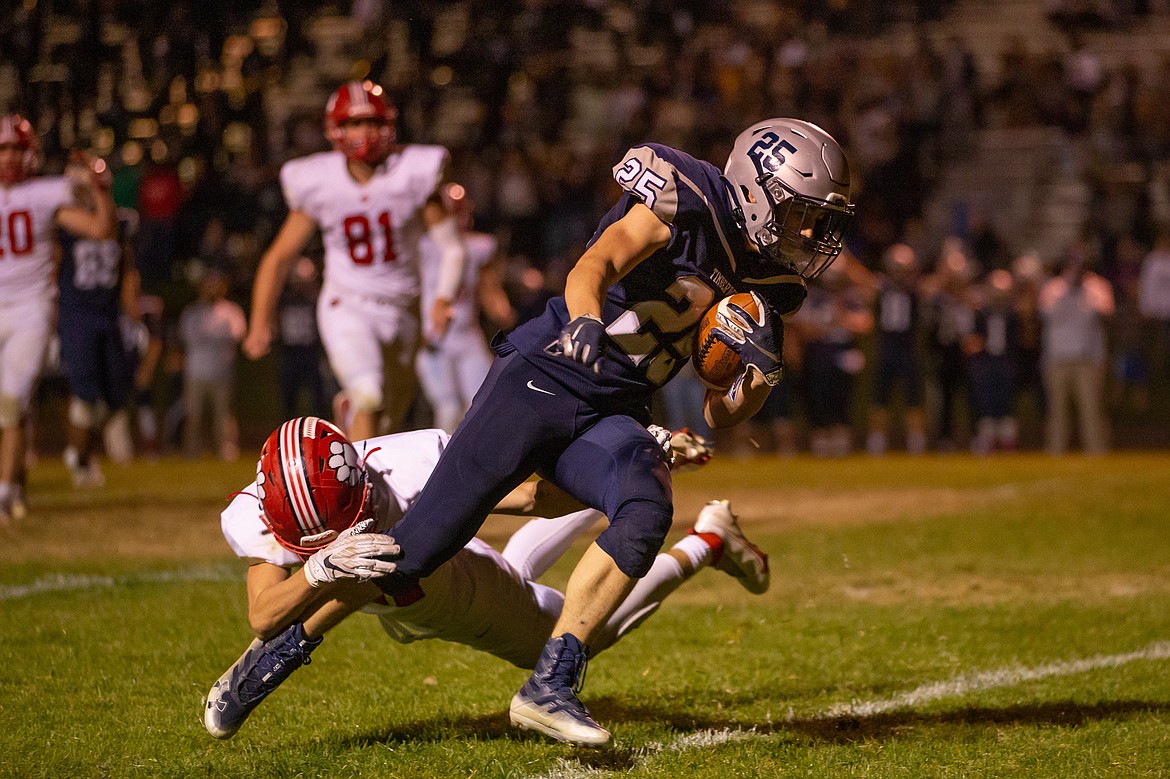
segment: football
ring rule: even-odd
[[[755,298],[749,293],[737,293],[722,299],[705,313],[698,329],[692,359],[696,371],[701,380],[712,388],[722,390],[728,389],[743,369],[742,361],[737,353],[714,336],[713,327],[722,323],[724,330],[734,332],[739,329],[728,321],[727,304],[733,303],[741,307],[751,316],[758,317],[760,313]]]

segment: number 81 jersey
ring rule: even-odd
[[[324,274],[326,282],[336,290],[408,304],[418,297],[418,244],[426,229],[422,217],[422,208],[440,183],[449,154],[442,146],[408,145],[400,147],[376,168],[370,180],[360,185],[349,173],[343,153],[332,151],[315,154],[285,162],[280,175],[283,192],[289,209],[307,214],[320,227],[325,251]]]

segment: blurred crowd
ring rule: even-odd
[[[806,440],[813,455],[843,456],[860,447],[876,456],[898,447],[913,454],[967,448],[978,455],[1015,451],[1021,444],[1021,414],[1040,421],[1034,445],[1060,455],[1074,448],[1097,455],[1111,448],[1110,411],[1140,417],[1150,411],[1152,379],[1170,374],[1170,233],[1162,232],[1150,253],[1130,244],[1122,250],[1123,282],[1117,285],[1093,270],[1095,246],[1087,240],[1069,245],[1050,272],[1036,254],[1022,254],[1006,269],[981,270],[958,239],[947,240],[931,272],[908,244],[888,246],[876,271],[868,270],[853,256],[843,256],[821,276],[802,309],[788,321],[785,332],[785,378],[759,414],[726,445],[741,456],[762,449],[791,455]],[[668,400],[664,409],[674,424],[701,425],[696,419],[683,419],[685,404]]]
[[[235,355],[246,300],[257,261],[286,214],[276,174],[282,161],[327,147],[321,126],[324,99],[343,79],[368,77],[384,85],[397,107],[400,139],[446,145],[452,151],[452,174],[475,204],[475,226],[500,238],[503,285],[520,320],[533,316],[556,291],[616,193],[609,168],[629,146],[649,139],[722,165],[738,130],[761,117],[791,115],[818,123],[842,142],[851,161],[859,220],[843,256],[788,328],[788,378],[750,437],[785,451],[803,445],[826,457],[851,450],[854,427],[866,426],[868,451],[965,447],[985,452],[1017,446],[1018,395],[1031,393],[1050,450],[1107,448],[1109,411],[1122,403],[1141,413],[1154,377],[1165,374],[1170,315],[1170,65],[1106,67],[1085,36],[1167,12],[1159,2],[1052,2],[1047,11],[1063,45],[1038,53],[1023,36],[1005,47],[995,72],[976,67],[977,41],[916,35],[912,47],[882,45],[883,36],[900,24],[922,29],[951,12],[954,3],[844,0],[822,3],[519,0],[515,2],[178,2],[159,4],[136,0],[20,0],[0,12],[0,107],[29,115],[42,137],[50,170],[73,148],[86,147],[110,161],[116,205],[136,216],[131,244],[141,277],[153,382],[141,408],[158,414],[149,446],[180,440],[184,383],[211,382],[200,394],[228,419]],[[926,222],[925,210],[949,167],[969,160],[979,131],[1040,126],[1058,128],[1083,168],[1094,205],[1076,242],[1035,247],[1028,236],[1002,235],[979,208],[959,209],[943,230]],[[308,262],[286,294],[283,334],[287,364],[319,366],[282,372],[284,412],[324,405],[331,391],[308,318],[319,269]],[[663,416],[702,429],[688,411],[701,387],[681,379],[662,400]],[[215,444],[225,457],[239,450],[229,431]]]

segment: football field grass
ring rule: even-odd
[[[304,667],[260,706],[233,740],[216,742],[201,727],[202,696],[249,642],[241,569],[218,532],[218,515],[226,495],[251,480],[253,464],[170,460],[109,471],[105,490],[75,493],[57,462],[39,463],[31,483],[33,515],[0,536],[0,777],[18,777],[965,777],[1103,777],[1170,776],[1170,454],[1134,453],[1095,459],[1032,454],[983,459],[964,456],[715,461],[704,470],[676,478],[676,521],[670,542],[685,531],[706,499],[729,498],[749,536],[772,555],[772,589],[752,597],[719,571],[701,570],[643,626],[590,664],[583,699],[616,736],[615,750],[578,751],[509,728],[506,704],[527,674],[487,655],[436,641],[398,646],[367,615],[356,615],[332,633]],[[498,548],[517,521],[491,518],[483,535]],[[547,576],[548,583],[562,586],[583,543]]]

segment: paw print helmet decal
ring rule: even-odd
[[[373,507],[367,473],[353,445],[336,426],[317,417],[300,417],[287,421],[271,434],[263,446],[257,468],[257,489],[261,518],[281,546],[305,558],[369,515]]]

